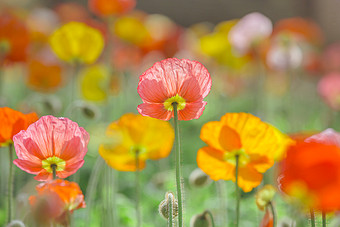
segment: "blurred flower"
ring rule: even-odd
[[[30,35],[31,39],[33,42],[42,43],[46,43],[48,42],[48,38],[55,28],[58,25],[59,21],[57,14],[52,10],[47,8],[36,8],[32,10],[28,16],[27,21],[27,25],[30,31]]]
[[[321,78],[318,84],[318,92],[327,104],[333,109],[339,111],[340,109],[340,73],[334,72],[335,73],[330,73],[325,76]]]
[[[230,42],[239,53],[245,54],[249,51],[260,42],[271,35],[272,31],[272,23],[269,18],[257,12],[252,13],[248,14],[239,20],[239,22],[230,30],[229,37]]]
[[[334,130],[328,129],[328,130],[310,137],[304,140],[298,140],[295,145],[289,147],[286,158],[282,161],[280,170],[279,183],[280,189],[292,198],[296,199],[299,202],[305,207],[328,212],[338,210],[340,209],[340,197],[339,193],[340,187],[340,134],[335,132]]]
[[[73,213],[73,211],[77,209],[86,207],[83,194],[80,188],[77,183],[58,179],[57,180],[49,181],[48,182],[39,184],[36,188],[38,195],[29,197],[29,199],[35,219],[41,224],[47,224],[51,222],[57,223],[61,224],[65,226],[69,226],[70,220],[69,215]]]
[[[340,72],[340,42],[339,42],[329,45],[324,51],[322,57],[322,63],[324,71],[329,72]]]
[[[27,57],[27,53],[30,40],[29,33],[27,28],[24,22],[12,13],[3,11],[0,14],[0,65],[2,65],[4,61],[15,62],[20,62],[25,61]]]
[[[107,69],[102,65],[97,64],[99,65],[96,65],[90,66],[83,71],[81,81],[81,91],[82,95],[86,100],[91,101],[101,102],[106,100],[108,95],[109,79],[109,74],[108,69]]]
[[[220,121],[211,121],[202,126],[200,137],[208,146],[202,148],[198,151],[197,158],[198,166],[215,181],[222,179],[235,181],[235,176],[236,154],[238,157],[239,162],[238,179],[238,185],[244,192],[248,192],[260,184],[262,180],[262,173],[266,172],[274,163],[274,158],[276,153],[282,146],[286,146],[275,132],[272,125],[262,122],[259,118],[247,113],[227,113],[222,117]],[[281,134],[282,138],[285,135]]]
[[[72,2],[63,2],[65,3],[58,4],[56,8],[55,7],[55,12],[58,14],[59,18],[62,23],[66,23],[74,21],[83,22],[89,19],[91,17],[90,16],[86,8],[82,5],[78,3]]]
[[[219,63],[227,66],[231,69],[242,69],[249,60],[250,60],[248,56],[238,56],[234,51],[232,45],[228,39],[229,34],[231,29],[237,24],[238,20],[233,20],[229,21],[225,21],[220,23],[215,27],[214,32],[203,36],[200,39],[200,43],[201,51],[205,54],[215,59]]]
[[[264,216],[262,220],[261,219],[260,227],[273,227],[273,217],[271,211],[268,209],[267,208]]]
[[[64,25],[58,29],[51,35],[50,40],[50,44],[54,52],[60,59],[70,63],[81,63],[90,64],[95,62],[100,55],[103,49],[104,45],[104,40],[102,34],[97,30],[83,23],[77,22],[71,22]]]
[[[136,4],[136,0],[89,0],[88,3],[90,11],[91,11],[98,16],[102,16],[104,17],[109,16],[113,16],[122,14],[126,13],[134,8]]]
[[[28,76],[27,83],[29,87],[40,92],[52,92],[56,90],[56,89],[60,87],[62,80],[62,74],[61,76],[62,70],[61,65],[56,62],[54,63],[47,62],[46,59],[42,59],[34,58],[36,59],[31,59],[28,64]]]
[[[57,118],[53,116],[43,116],[37,121],[29,126],[26,131],[22,131],[15,135],[13,139],[16,152],[18,159],[14,160],[14,164],[26,172],[37,175],[34,177],[36,180],[43,181],[52,179],[54,167],[56,170],[56,175],[60,178],[65,178],[75,173],[84,163],[84,157],[87,152],[87,145],[89,141],[89,135],[83,128],[78,126],[78,124],[66,118]]]
[[[155,160],[167,157],[171,151],[174,139],[174,131],[170,124],[170,123],[155,119],[129,113],[124,115],[116,122],[111,123],[108,127],[106,132],[107,136],[113,140],[112,143],[106,143],[101,145],[99,149],[100,154],[109,166],[120,171],[136,171],[136,152],[138,152],[139,165],[139,169],[143,169],[145,166],[145,160],[150,159]]]
[[[146,27],[143,21],[146,16],[147,15],[137,13],[117,18],[114,24],[114,33],[122,40],[126,42],[134,45],[141,46],[147,42],[151,39],[149,32]]]
[[[139,105],[137,109],[140,114],[164,120],[168,120],[173,117],[173,108],[172,104],[176,102],[178,105],[178,116],[179,120],[185,120],[198,119],[201,115],[207,103],[203,99],[207,96],[210,91],[211,85],[211,78],[209,73],[205,67],[200,63],[196,61],[192,61],[185,59],[180,60],[175,58],[169,58],[156,63],[140,76],[140,79],[137,90],[142,99],[143,103]]]
[[[24,114],[20,112],[7,107],[1,107],[0,110],[0,147],[2,146],[6,146],[11,143],[13,142],[13,136],[15,135],[22,130],[26,130],[29,125],[37,120],[38,120],[38,115],[37,117],[36,113]]]
[[[271,185],[265,185],[258,191],[257,192],[255,196],[256,202],[257,207],[261,210],[264,211],[265,209],[268,205],[273,199],[276,193],[276,189]]]
[[[291,18],[283,19],[277,22],[274,27],[273,32],[273,36],[277,36],[279,34],[284,35],[291,36],[300,41],[303,41],[308,42],[315,45],[321,45],[323,41],[323,35],[321,30],[319,26],[314,22],[310,20],[302,18],[296,17],[295,18]]]

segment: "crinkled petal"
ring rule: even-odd
[[[137,109],[140,114],[144,116],[147,116],[155,118],[162,120],[166,120],[166,121],[171,119],[172,116],[173,118],[173,112],[169,111],[164,109],[164,105],[162,104],[155,104],[147,103],[143,103],[139,105],[138,105]]]
[[[210,178],[216,181],[219,180],[234,180],[235,178],[234,173],[235,167],[236,166],[223,160],[223,152],[219,150],[214,149],[210,147],[203,147],[198,151],[197,158],[197,163],[199,168],[204,172],[210,176]]]
[[[240,167],[238,173],[238,184],[241,189],[245,192],[249,192],[260,184],[262,180],[262,174],[255,170],[252,166],[248,165],[244,167]]]
[[[12,162],[21,169],[31,174],[38,174],[42,169],[42,164],[38,162],[28,161],[30,160],[23,160],[17,159]]]
[[[202,114],[205,108],[205,105],[208,103],[204,101],[198,101],[196,102],[190,103],[186,103],[185,107],[183,110],[179,110],[178,113],[178,119],[181,120],[187,120],[198,119]]]

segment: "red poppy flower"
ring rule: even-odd
[[[156,63],[139,77],[140,78],[137,90],[144,103],[138,106],[138,112],[142,115],[160,119],[163,120],[168,120],[174,116],[172,103],[176,102],[178,105],[178,114],[179,120],[185,120],[198,119],[201,115],[207,103],[203,99],[207,96],[210,91],[211,85],[211,78],[209,73],[205,67],[200,63],[196,61],[192,61],[185,59],[180,60],[175,58],[169,58]]]
[[[7,12],[2,12],[0,15],[0,63],[3,64],[3,60],[13,62],[21,62],[26,60],[28,47],[29,43],[29,33],[24,22],[23,22],[17,17],[11,13]]]
[[[89,0],[88,5],[89,3],[89,9],[95,14],[99,16],[112,16],[120,14],[126,13],[134,8],[136,4],[136,0]]]
[[[297,141],[296,144],[290,147],[287,152],[287,157],[283,161],[281,165],[281,173],[279,178],[280,188],[283,192],[300,201],[308,207],[318,210],[328,211],[340,210],[340,134],[336,133],[332,130],[326,130],[326,131],[308,138],[303,141]]]
[[[57,118],[53,116],[43,116],[36,122],[28,127],[26,131],[22,131],[13,137],[13,139],[15,148],[18,159],[14,160],[14,164],[26,172],[37,175],[34,179],[41,181],[52,179],[54,167],[56,171],[56,175],[60,178],[65,178],[76,172],[84,163],[84,157],[87,152],[87,145],[89,141],[89,135],[83,128],[78,126],[78,124],[66,118]]]
[[[19,132],[19,131],[27,129],[28,126],[35,121],[38,120],[38,115],[37,117],[36,113],[24,114],[20,112],[7,107],[4,107],[0,108],[0,117],[1,121],[0,128],[0,147],[5,146],[12,142],[13,138],[13,136]]]
[[[65,225],[70,222],[69,215],[73,213],[73,211],[77,209],[86,207],[83,194],[80,188],[77,183],[58,179],[56,180],[39,184],[36,188],[38,195],[29,197],[29,200],[33,210],[33,214],[36,220],[41,224],[46,224],[49,222],[54,222],[59,223]]]

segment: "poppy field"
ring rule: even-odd
[[[123,227],[314,227],[340,227],[340,42],[329,42],[320,25],[311,19],[300,17],[290,17],[274,21],[260,12],[253,12],[214,24],[205,21],[184,27],[165,15],[147,13],[138,9],[136,0],[89,0],[84,3],[62,2],[47,6],[19,2],[0,2],[0,225],[8,227],[80,227],[84,226]]]

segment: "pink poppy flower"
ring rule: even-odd
[[[13,137],[13,141],[18,159],[14,160],[14,164],[18,166],[21,169],[31,174],[36,174],[35,179],[41,181],[50,180],[53,176],[53,168],[55,168],[57,177],[61,178],[65,178],[75,173],[84,163],[84,157],[87,152],[87,145],[89,141],[89,135],[83,128],[78,126],[78,124],[66,118],[59,118],[52,116],[42,116],[39,120],[32,124],[25,130],[21,131]]]
[[[318,91],[321,96],[328,105],[333,109],[339,111],[340,109],[340,74],[338,73],[330,73],[322,78],[319,82],[318,85]]]
[[[207,96],[211,88],[211,78],[209,73],[205,67],[199,62],[185,59],[180,60],[175,58],[169,58],[156,63],[139,77],[140,78],[137,90],[142,99],[143,103],[138,106],[138,112],[142,115],[164,120],[169,120],[174,116],[172,103],[177,102],[178,114],[178,120],[186,120],[197,119],[201,116],[206,104],[207,104],[203,99]]]

